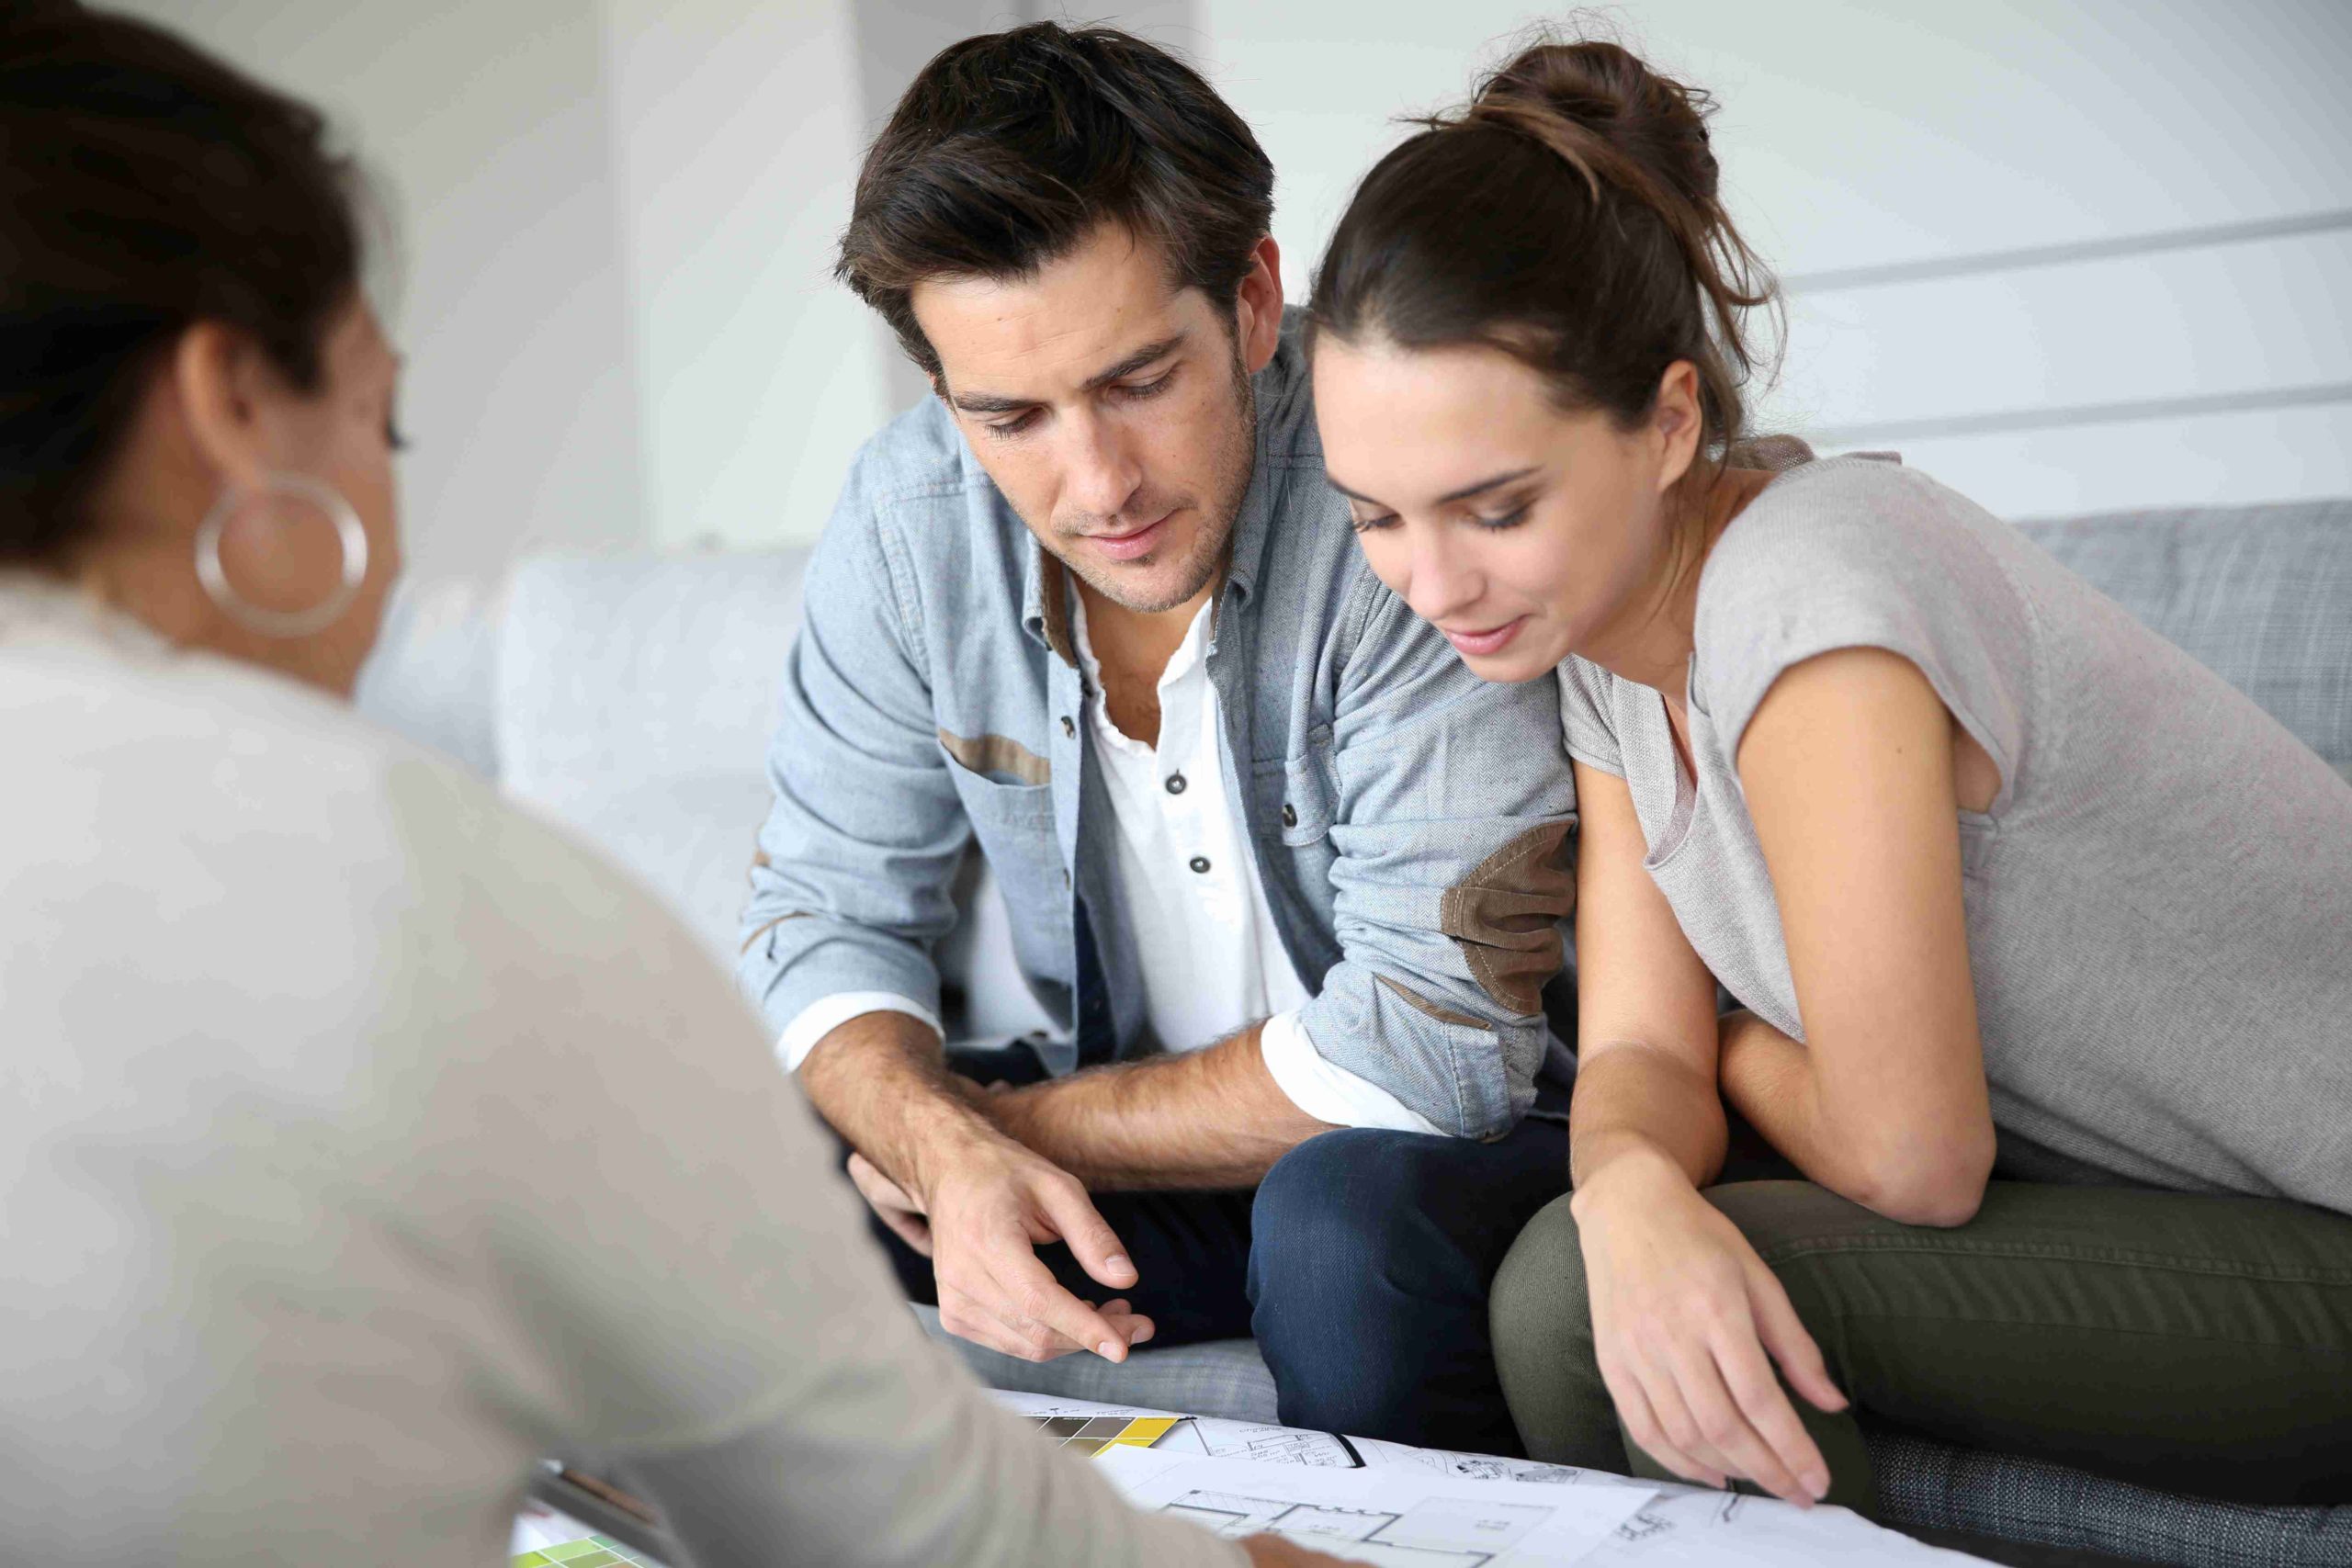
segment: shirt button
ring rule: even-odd
[[[1285,829],[1295,829],[1298,819],[1295,806],[1287,802],[1282,807],[1281,820]]]
[[[1061,727],[1066,738],[1075,738],[1075,727],[1073,719],[1069,716],[1063,716],[1060,720]]]
[[[1206,874],[1211,869],[1211,863],[1206,857],[1195,856],[1189,863],[1190,870],[1198,874]]]
[[[1182,795],[1188,788],[1186,778],[1179,772],[1169,776],[1165,782],[1165,788],[1170,795]]]
[[[1061,874],[1061,879],[1062,885],[1066,890],[1070,889],[1072,879],[1069,871],[1066,867]]]

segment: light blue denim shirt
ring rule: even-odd
[[[1205,662],[1224,713],[1226,785],[1243,814],[1282,942],[1314,996],[1299,1018],[1318,1054],[1459,1136],[1506,1132],[1529,1109],[1552,1043],[1538,995],[1560,966],[1572,896],[1573,790],[1554,683],[1487,684],[1372,574],[1323,472],[1298,320],[1292,315],[1274,359],[1259,376],[1255,466],[1238,522]],[[1132,929],[1109,887],[1114,825],[1084,743],[1090,691],[1070,642],[1070,584],[988,478],[942,404],[930,400],[886,426],[861,452],[811,562],[768,767],[775,793],[752,868],[739,978],[779,1033],[808,1005],[843,992],[888,992],[940,1012],[933,945],[956,919],[950,883],[975,836],[1002,890],[1023,979],[1069,1037],[1043,1047],[1051,1071],[1151,1052]]]

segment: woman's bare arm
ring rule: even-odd
[[[1805,1039],[1803,1045],[1751,1015],[1724,1020],[1720,1072],[1724,1097],[1811,1179],[1890,1218],[1923,1224],[1963,1224],[1979,1206],[1996,1147],[1970,967],[1962,899],[1952,717],[1916,664],[1884,649],[1848,649],[1813,658],[1784,671],[1767,694],[1739,742],[1738,770],[1779,905]]]
[[[1700,1195],[1724,1160],[1726,1125],[1716,1081],[1715,985],[1645,866],[1643,835],[1623,781],[1577,765],[1580,819],[1577,914],[1580,1065],[1573,1106],[1574,1210],[1586,1268],[1598,1363],[1628,1434],[1647,1452],[1683,1477],[1721,1485],[1729,1475],[1747,1476],[1786,1500],[1804,1505],[1826,1494],[1828,1470],[1770,1367],[1777,1360],[1793,1390],[1826,1409],[1844,1403],[1779,1282],[1732,1224]]]
[[[1725,1154],[1725,1124],[1717,1081],[1714,984],[1645,865],[1644,838],[1624,781],[1578,763],[1575,769],[1580,814],[1576,922],[1578,996],[1578,1072],[1572,1109],[1572,1166],[1575,1188],[1583,1192],[1623,1159],[1671,1168],[1695,1189],[1713,1179]]]

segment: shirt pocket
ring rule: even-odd
[[[948,750],[947,769],[1008,914],[1016,957],[1025,974],[1069,983],[1071,896],[1060,853],[1051,783],[1023,784],[975,771]]]

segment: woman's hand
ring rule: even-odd
[[[1599,1367],[1629,1437],[1657,1461],[1685,1479],[1722,1487],[1734,1476],[1751,1480],[1784,1501],[1806,1507],[1828,1492],[1828,1467],[1771,1370],[1776,1361],[1792,1387],[1823,1411],[1843,1410],[1847,1404],[1777,1279],[1731,1222],[1706,1201],[1671,1161],[1628,1154],[1594,1173],[1573,1199],[1586,1268]]]

